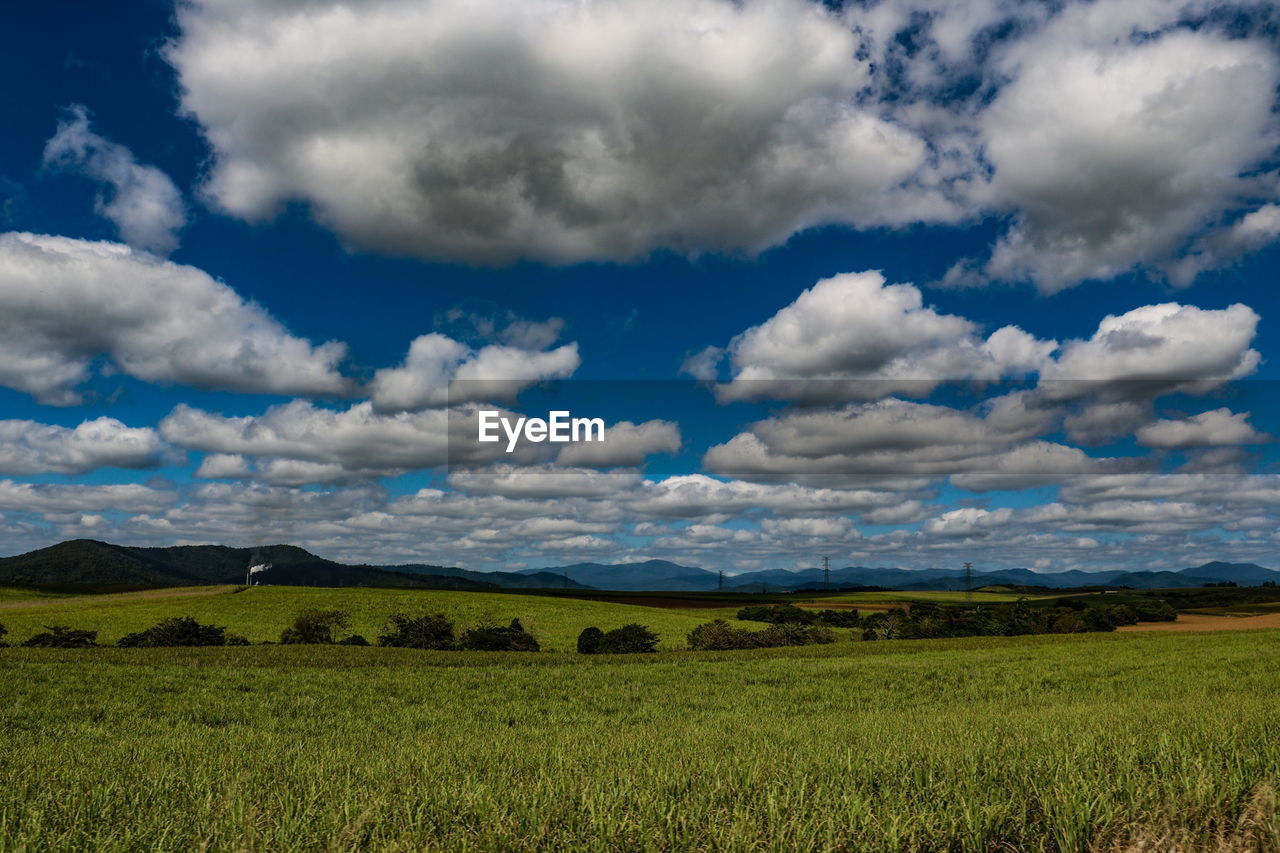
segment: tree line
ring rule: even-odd
[[[837,628],[861,629],[862,640],[914,639],[1106,631],[1143,621],[1175,621],[1177,612],[1166,602],[1108,605],[1088,604],[1066,600],[1054,606],[1034,606],[1025,602],[977,607],[948,607],[924,602],[864,615],[852,610],[812,610],[788,604],[743,607],[736,615],[739,621],[766,623],[764,630],[753,630],[718,619],[697,626],[685,636],[689,650],[708,651],[827,644],[838,641]],[[350,615],[342,610],[305,609],[296,614],[292,623],[282,631],[277,642],[283,645],[355,645],[451,651],[541,651],[540,642],[515,618],[509,623],[472,626],[460,630],[445,614],[391,615],[374,642],[349,631]],[[122,647],[246,646],[250,641],[222,627],[202,624],[189,615],[164,619],[148,629],[124,635],[115,645]],[[608,631],[592,626],[579,633],[576,648],[582,655],[654,653],[661,637],[644,625],[632,623]],[[97,646],[97,632],[53,624],[19,644],[24,647],[85,648]],[[0,647],[9,632],[0,624]]]

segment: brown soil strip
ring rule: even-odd
[[[162,599],[196,597],[224,594],[237,588],[233,586],[217,586],[208,588],[171,590],[161,589],[127,593],[73,596],[61,596],[6,602],[0,602],[0,610],[32,608],[46,606],[59,607],[65,605],[74,605],[88,602],[109,604],[115,602],[139,599]]]
[[[1119,627],[1117,631],[1125,632],[1144,631],[1217,631],[1280,628],[1280,613],[1252,616],[1232,616],[1180,613],[1176,622],[1151,622]]]

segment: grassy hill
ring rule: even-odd
[[[155,548],[123,546],[94,540],[71,540],[21,555],[0,559],[0,584],[180,586],[194,584],[240,584],[250,564],[268,562],[273,566],[268,574],[261,576],[274,585],[333,586],[374,586],[474,590],[497,589],[498,585],[468,577],[429,574],[424,572],[403,573],[372,566],[350,566],[321,558],[295,546],[274,545],[251,549],[208,545]]]
[[[1114,634],[870,643],[719,653],[679,653],[632,657],[431,652],[340,647],[269,647],[190,649],[0,650],[0,730],[12,734],[0,752],[0,847],[6,849],[133,850],[486,850],[961,851],[1280,850],[1275,792],[1280,780],[1280,736],[1274,711],[1280,688],[1280,631],[1213,635]],[[270,589],[204,599],[229,602]]]
[[[607,629],[635,621],[649,626],[662,636],[662,648],[684,648],[686,634],[700,623],[721,615],[731,619],[737,609],[676,610],[564,598],[503,593],[367,588],[346,589],[268,586],[245,588],[231,587],[164,590],[164,594],[152,593],[53,598],[45,602],[0,610],[0,622],[10,629],[10,639],[18,642],[46,625],[59,624],[98,631],[100,642],[113,643],[126,633],[145,629],[165,617],[184,615],[225,627],[254,641],[275,640],[299,610],[307,608],[340,609],[351,614],[351,630],[373,641],[391,613],[420,614],[442,612],[460,624],[505,623],[516,617],[548,648],[573,650],[579,631],[591,625]]]

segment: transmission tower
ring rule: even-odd
[[[830,588],[829,569],[829,557],[824,555],[823,561],[824,586]]]
[[[964,562],[965,580],[966,602],[972,603],[972,591],[973,587],[972,574],[972,562]]]
[[[718,591],[723,591],[724,585],[724,574],[723,570],[719,570],[718,575]]]

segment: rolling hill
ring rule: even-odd
[[[123,546],[92,540],[72,540],[25,554],[0,559],[0,584],[126,586],[171,586],[243,583],[248,565],[270,561],[272,568],[257,578],[272,585],[343,587],[348,586],[373,586],[468,590],[495,590],[501,587],[496,583],[446,575],[403,573],[372,566],[351,566],[324,559],[292,545],[275,545],[251,549],[212,545],[153,548]]]

